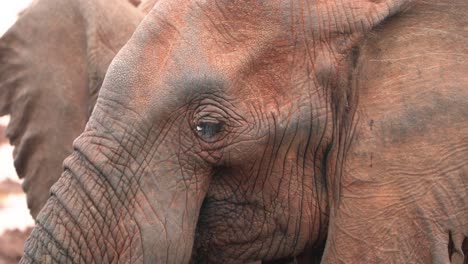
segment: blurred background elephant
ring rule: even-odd
[[[59,35],[65,46],[76,48],[61,59],[33,69],[40,72],[22,75],[15,62],[21,58],[21,41],[12,33],[2,39],[1,72],[7,72],[1,87],[7,91],[0,100],[13,115],[8,135],[18,147],[16,167],[22,167],[21,141],[35,148],[35,134],[48,124],[41,124],[31,130],[22,128],[30,123],[27,114],[15,116],[14,108],[27,109],[42,97],[22,97],[21,86],[23,76],[62,85],[63,92],[79,104],[63,116],[86,127],[74,144],[74,151],[64,163],[65,171],[51,190],[51,195],[37,219],[37,224],[26,246],[26,254],[22,262],[53,262],[242,263],[257,261],[283,263],[295,258],[300,264],[319,260],[325,263],[411,263],[416,262],[463,263],[468,233],[467,160],[468,113],[466,24],[468,5],[463,1],[194,1],[160,0],[143,19],[132,12],[113,29],[128,27],[127,41],[115,57],[115,52],[101,60],[87,40],[111,40],[114,34],[83,30],[87,45],[76,47],[80,34]],[[64,25],[77,9],[85,13],[86,5],[77,0],[62,19]],[[56,7],[69,1],[42,0],[35,5],[40,10],[52,1]],[[103,81],[108,64],[89,67],[90,62],[110,61],[114,59]],[[85,52],[86,64],[68,56]],[[106,17],[113,14],[97,2],[91,10],[105,10]],[[67,75],[72,71],[79,72],[82,79]],[[29,25],[17,31],[32,30]]]
[[[20,178],[24,179],[23,188],[27,194],[28,206],[33,217],[37,215],[49,196],[49,189],[59,178],[63,170],[62,163],[65,157],[72,153],[72,140],[81,133],[93,107],[107,67],[119,49],[125,44],[143,17],[155,3],[155,0],[139,1],[116,0],[112,1],[55,1],[39,0],[22,12],[18,21],[2,38],[0,45],[0,116],[10,114],[12,119],[6,132],[11,144],[15,146],[14,157],[16,170]]]

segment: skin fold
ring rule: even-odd
[[[160,0],[145,17],[110,65],[85,130],[74,142],[74,151],[65,161],[63,175],[52,188],[50,197],[37,218],[37,224],[26,245],[22,263],[56,263],[72,262],[95,263],[247,263],[257,261],[268,263],[311,262],[336,263],[464,263],[463,242],[468,235],[467,156],[468,114],[466,44],[467,4],[462,1],[192,1]]]

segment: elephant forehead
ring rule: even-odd
[[[154,59],[155,52],[170,54],[170,58],[176,62],[180,68],[188,68],[199,71],[210,71],[216,68],[228,68],[232,69],[245,67],[260,54],[265,57],[265,50],[275,46],[284,45],[293,43],[278,43],[278,35],[283,35],[286,31],[284,22],[277,18],[280,10],[271,4],[265,5],[257,1],[253,3],[246,1],[235,5],[231,3],[227,4],[223,2],[219,3],[214,1],[194,2],[186,1],[179,4],[168,5],[165,1],[161,1],[143,22],[137,32],[139,48],[143,49],[147,59]],[[268,54],[273,55],[272,50],[268,50]],[[164,51],[159,50],[164,46]],[[250,55],[254,58],[247,59]],[[241,1],[232,1],[236,3]]]
[[[136,102],[135,107],[143,111],[152,105],[168,105],[167,98],[179,105],[190,94],[204,93],[204,89],[216,88],[216,92],[222,92],[249,102],[256,102],[267,112],[277,112],[291,111],[293,103],[297,106],[294,111],[308,104],[315,108],[325,109],[322,103],[324,96],[320,94],[318,78],[326,81],[336,64],[333,48],[311,39],[317,35],[312,28],[304,28],[305,24],[315,25],[309,21],[299,22],[306,8],[276,1],[269,2],[255,1],[204,1],[200,2],[182,1],[177,4],[170,4],[166,1],[160,1],[144,20],[129,43],[116,58],[106,78],[113,80],[112,84],[120,87],[119,92],[124,94],[124,104],[128,106],[127,99]],[[319,5],[316,11],[325,8]],[[288,14],[287,7],[292,10]]]

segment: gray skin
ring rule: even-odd
[[[23,186],[27,196],[28,206],[33,217],[37,215],[48,199],[50,187],[57,181],[63,170],[62,161],[72,153],[72,142],[83,130],[94,105],[105,74],[110,63],[118,51],[129,39],[139,23],[155,1],[151,0],[144,1],[138,9],[127,2],[137,5],[141,1],[116,0],[112,1],[58,0],[38,0],[20,14],[19,20],[0,40],[0,115],[11,114],[11,122],[6,133],[15,149],[14,153],[15,167],[20,178],[24,179]]]
[[[26,245],[22,263],[47,262],[213,263],[281,262],[296,256],[299,263],[309,263],[318,256],[323,263],[464,263],[463,242],[468,235],[467,157],[468,113],[466,24],[468,8],[464,0],[411,2],[399,1],[195,1],[161,0],[144,19],[129,41],[114,59],[105,78],[95,107],[85,130],[74,143],[75,152],[65,161],[65,172],[51,190],[51,196],[38,217],[37,224]]]

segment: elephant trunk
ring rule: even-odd
[[[75,143],[75,152],[64,161],[65,170],[60,179],[51,189],[51,194],[45,206],[38,216],[36,226],[25,246],[25,253],[21,263],[73,263],[77,262],[88,263],[111,263],[115,262],[138,263],[188,263],[190,259],[199,210],[206,192],[209,177],[203,182],[176,182],[180,175],[168,174],[155,176],[137,165],[117,165],[125,154],[112,155],[112,148],[104,148],[102,142],[97,143],[82,136]],[[166,169],[166,173],[175,169]],[[162,168],[166,167],[163,163]]]

